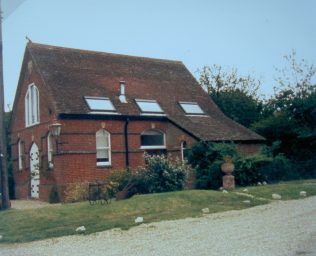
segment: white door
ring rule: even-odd
[[[40,182],[39,163],[39,151],[37,146],[34,142],[33,144],[30,151],[30,162],[31,180],[31,197],[34,198],[39,198],[39,188]]]

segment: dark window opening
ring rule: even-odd
[[[141,134],[141,146],[144,147],[163,147],[165,146],[164,135],[162,132],[155,130],[147,130]]]

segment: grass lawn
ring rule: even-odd
[[[244,187],[236,189],[236,192],[242,192],[246,188],[248,189],[248,193],[256,197],[260,197],[268,199],[272,199],[272,194],[274,193],[279,194],[282,196],[282,200],[286,200],[297,199],[301,198],[299,194],[300,191],[306,191],[308,196],[315,195],[316,195],[316,181],[315,179],[313,180],[306,180],[286,182],[283,182],[276,184],[264,186]]]
[[[0,243],[26,242],[30,241],[75,234],[75,229],[80,226],[85,226],[86,230],[85,234],[88,234],[113,228],[118,228],[127,229],[136,225],[134,221],[136,217],[140,216],[144,217],[144,222],[147,223],[165,220],[179,219],[189,217],[197,217],[202,215],[201,209],[208,207],[211,213],[232,210],[236,210],[243,209],[262,204],[268,203],[272,193],[277,193],[282,195],[282,199],[295,199],[299,198],[299,191],[303,190],[306,191],[308,196],[316,195],[316,180],[305,180],[264,186],[248,187],[248,193],[255,196],[248,205],[242,201],[250,199],[244,196],[233,193],[224,193],[216,191],[196,190],[190,190],[175,192],[145,195],[137,195],[130,199],[121,201],[114,201],[108,205],[91,205],[87,202],[76,203],[38,209],[18,210],[11,209],[6,211],[0,212],[0,233],[3,237],[0,241]],[[245,188],[239,188],[233,191],[240,192]],[[268,200],[259,200],[255,197],[265,198]]]

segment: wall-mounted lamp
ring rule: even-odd
[[[56,141],[56,152],[59,153],[59,149],[58,144],[59,144],[58,139],[60,135],[61,131],[61,126],[63,126],[59,123],[55,122],[54,123],[49,125],[48,128],[51,135],[55,137]]]
[[[54,123],[50,125],[49,126],[49,130],[53,136],[57,137],[60,136],[61,128],[62,125],[61,124],[56,122],[57,123]]]

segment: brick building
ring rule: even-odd
[[[143,164],[143,153],[166,153],[182,158],[186,149],[195,142],[200,140],[213,141],[236,141],[243,152],[254,152],[265,139],[226,117],[203,90],[182,62],[129,56],[81,50],[37,44],[29,42],[26,48],[13,108],[11,127],[13,164],[16,194],[16,198],[37,198],[47,201],[53,186],[61,192],[67,183],[103,180],[113,171],[129,167],[134,169]]]

